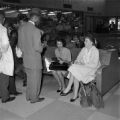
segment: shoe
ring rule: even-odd
[[[61,91],[60,95],[63,96],[65,96],[73,92],[72,88],[69,92],[65,93],[62,91]]]
[[[57,92],[61,92],[62,91],[62,87],[61,89],[58,89]]]
[[[14,95],[17,96],[23,94],[20,92],[15,91],[17,92],[13,93],[10,93],[10,95]]]
[[[37,98],[39,99],[35,101],[31,101],[30,103],[34,103],[41,102],[46,98]]]
[[[4,101],[2,99],[2,103],[5,103],[13,101],[15,98],[16,97],[9,97],[8,99]]]
[[[62,96],[66,96],[71,92],[64,93],[63,91],[59,94]]]
[[[71,98],[70,101],[71,102],[77,101],[75,100],[78,99],[78,95],[76,98]]]

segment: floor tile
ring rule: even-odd
[[[87,120],[119,120],[117,118],[110,116],[107,115],[102,113],[96,112],[94,114],[90,116]]]
[[[25,120],[23,118],[9,111],[5,110],[1,108],[0,109],[0,120]]]
[[[45,107],[41,110],[28,117],[27,120],[87,120],[94,112],[90,110],[88,111],[80,108],[80,107],[70,104],[59,101],[55,101],[51,104],[50,104],[46,107]]]
[[[66,96],[61,96],[58,100],[62,101],[63,102],[70,103],[68,104],[73,104],[73,105],[81,107],[81,109],[85,109],[88,110],[86,109],[91,110],[96,110],[96,108],[92,106],[91,107],[87,107],[83,108],[80,104],[80,98],[79,98],[74,102],[70,102],[71,97],[72,99],[73,94],[72,93]]]
[[[115,93],[116,95],[120,95],[120,86],[119,88]]]
[[[118,118],[120,118],[120,96],[118,95],[114,95],[112,96],[107,100],[105,101],[105,105],[104,109],[100,109],[99,112],[112,116]]]
[[[4,104],[0,103],[0,120],[96,120],[97,117],[97,120],[120,120],[120,86],[119,86],[117,91],[115,91],[116,89],[116,87],[107,94],[104,98],[105,103],[105,107],[102,109],[98,110],[93,107],[83,108],[80,105],[80,99],[78,99],[74,102],[71,102],[69,101],[70,99],[73,95],[73,93],[70,94],[66,96],[60,96],[56,91],[58,88],[58,82],[52,77],[54,76],[44,76],[42,90],[40,96],[45,96],[46,100],[40,103],[30,104],[30,103],[26,101],[25,96],[26,87],[23,87],[23,81],[19,79],[19,80],[16,81],[17,89],[19,91],[23,92],[23,94],[19,96],[17,96],[15,100],[11,102]]]
[[[51,99],[46,97],[44,101],[42,102],[31,104],[30,102],[26,101],[25,94],[21,95],[23,96],[17,96],[17,98],[13,101],[8,103],[2,104],[1,108],[2,108],[18,115],[25,118],[37,111],[43,108],[54,101],[54,99]]]

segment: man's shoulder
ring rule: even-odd
[[[21,29],[19,30],[27,31],[25,30],[29,31],[27,30],[32,31],[33,31],[34,27],[33,25],[28,22],[19,28]]]
[[[34,29],[34,33],[39,34],[41,33],[41,30],[39,28],[35,27],[32,29]]]

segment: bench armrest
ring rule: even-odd
[[[109,65],[103,65],[99,68],[98,69],[96,73],[96,85],[99,91],[102,93],[102,86],[101,88],[102,84],[102,75],[103,69],[107,68]]]

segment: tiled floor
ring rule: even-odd
[[[26,101],[25,96],[25,87],[22,87],[22,80],[17,80],[16,85],[17,83],[17,90],[23,92],[23,94],[19,96],[17,96],[15,100],[11,102],[2,104],[1,102],[0,104],[0,120],[120,120],[120,85],[118,85],[104,97],[105,105],[105,106],[103,109],[97,110],[93,107],[87,108],[82,108],[79,103],[79,99],[73,103],[70,103],[69,101],[70,97],[71,99],[72,93],[70,95],[63,97],[59,95],[56,91],[58,86],[57,81],[51,76],[45,76],[43,80],[43,88],[42,86],[41,96],[45,96],[45,100],[43,102],[32,104]]]

